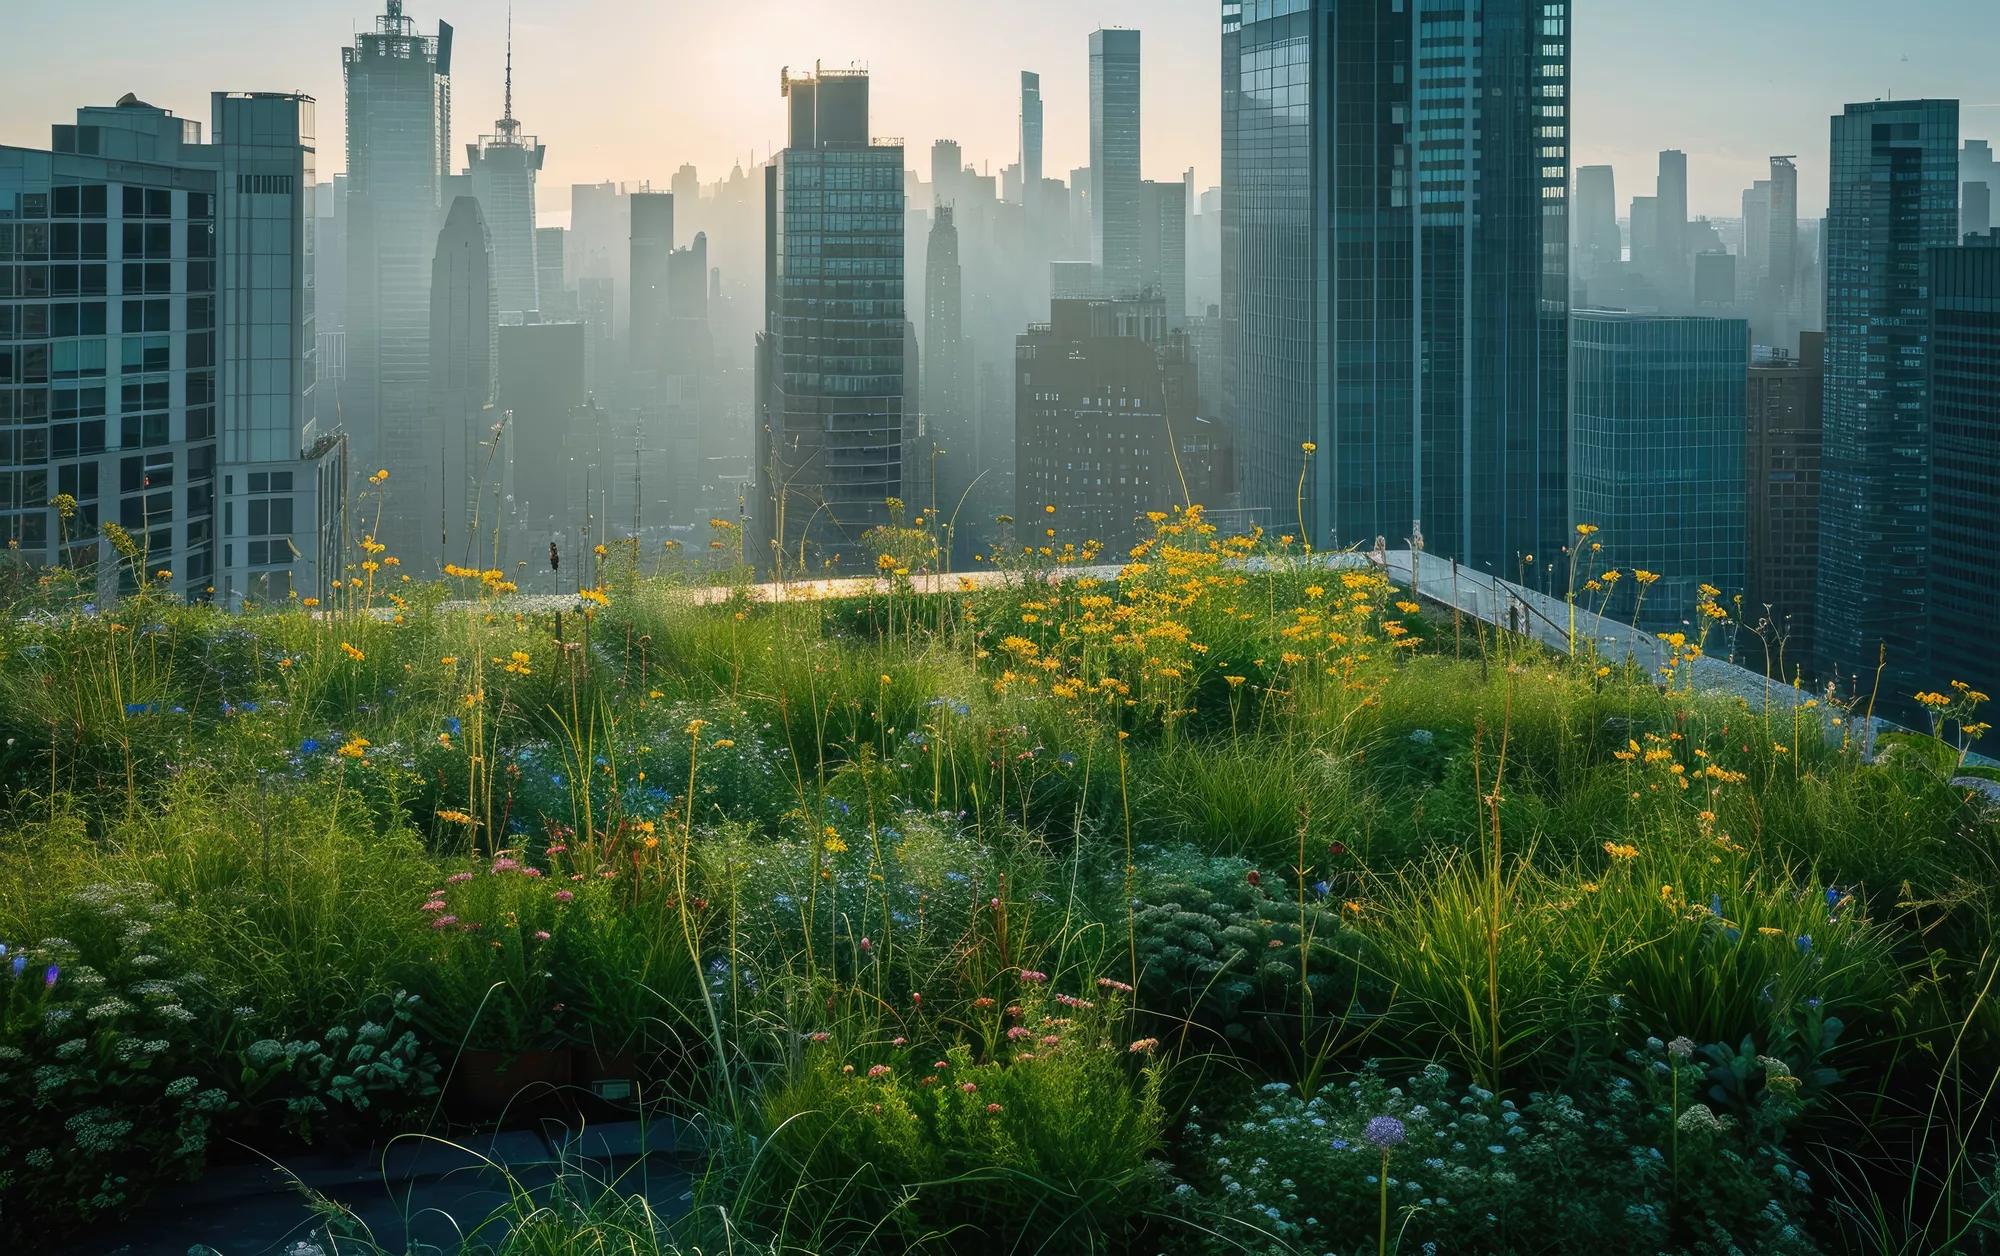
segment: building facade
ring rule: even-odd
[[[1114,29],[1095,30],[1089,39],[1091,212],[1092,261],[1098,272],[1098,291],[1112,298],[1136,294],[1143,283],[1141,252],[1141,38],[1138,30]]]
[[[1824,336],[1804,332],[1798,356],[1763,349],[1749,366],[1746,411],[1746,581],[1739,623],[1756,631],[1769,655],[1767,674],[1811,680],[1814,675],[1823,401]],[[1746,665],[1757,665],[1746,653]]]
[[[431,442],[426,429],[430,377],[428,360],[430,279],[444,183],[450,164],[450,110],[451,26],[440,21],[436,37],[419,35],[401,0],[386,0],[385,12],[343,52],[347,118],[347,379],[342,391],[343,414],[356,467],[368,474],[385,469],[393,472],[383,491],[381,522],[385,543],[408,549],[426,536],[424,493],[407,478],[394,478],[396,464],[414,464]]]
[[[1989,695],[2000,695],[2000,660],[1994,652],[1994,632],[2000,624],[2000,563],[1995,560],[1995,528],[2000,519],[2000,233],[1990,232],[1968,238],[1964,245],[1930,251],[1928,405],[1931,445],[1929,591],[1930,664],[1924,688],[1942,690],[1958,679]]]
[[[1931,250],[1956,242],[1958,211],[1958,107],[1956,101],[1914,100],[1853,104],[1832,120],[1830,203],[1826,225],[1827,282],[1825,388],[1817,638],[1823,679],[1838,676],[1843,691],[1871,689],[1883,649],[1890,656],[1885,693],[1912,693],[1925,655],[1921,609],[1925,604],[1929,462],[1926,411],[1926,293]]]
[[[542,309],[536,214],[536,180],[545,160],[545,146],[534,136],[525,134],[512,112],[510,31],[506,73],[503,116],[495,122],[494,132],[465,147],[473,196],[477,197],[492,245],[493,279],[499,317],[506,322],[520,322]]]
[[[0,147],[0,531],[15,557],[33,565],[85,568],[102,598],[148,584],[182,597],[240,602],[320,595],[339,567],[341,441],[314,426],[316,343],[312,302],[314,102],[297,95],[215,93],[210,106],[214,143],[203,144],[201,126],[128,96],[114,106],[79,109],[75,123],[55,125],[49,152]]]
[[[1610,613],[1645,628],[1669,630],[1694,621],[1701,584],[1717,588],[1726,610],[1743,591],[1746,566],[1744,454],[1749,331],[1744,320],[1640,315],[1617,311],[1579,310],[1573,314],[1573,392],[1570,441],[1572,506],[1576,523],[1599,529],[1591,539],[1603,547],[1579,560],[1578,581],[1614,568],[1622,575],[1607,593]],[[1642,590],[1632,573],[1639,568],[1657,574],[1658,581]]]
[[[1170,329],[1165,303],[1154,296],[1138,300],[1054,300],[1049,323],[1033,325],[1016,341],[1016,518],[1033,533],[1022,538],[1043,545],[1042,528],[1055,527],[1058,543],[1096,541],[1115,559],[1152,530],[1147,513],[1215,503],[1231,477],[1226,428],[1199,414],[1199,387],[1194,351],[1185,333]]]
[[[764,323],[756,345],[761,416],[757,427],[754,561],[792,571],[870,563],[862,537],[891,518],[890,500],[907,498],[906,467],[916,408],[906,347],[903,147],[897,142],[873,143],[869,134],[869,81],[866,71],[823,71],[783,80],[789,107],[789,141],[766,167]]]
[[[1569,4],[1564,0],[1406,4],[1399,0],[1251,0],[1223,5],[1223,164],[1226,177],[1222,317],[1235,336],[1236,377],[1230,390],[1244,505],[1288,522],[1302,513],[1307,537],[1319,548],[1423,535],[1428,549],[1500,574],[1562,542],[1567,522],[1564,440],[1567,355]],[[1294,503],[1302,465],[1306,472],[1304,512]]]

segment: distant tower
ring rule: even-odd
[[[511,5],[509,10],[503,116],[495,122],[495,132],[466,147],[472,190],[478,201],[492,241],[494,286],[501,320],[519,323],[528,312],[540,310],[535,232],[536,222],[535,195],[536,176],[544,164],[545,148],[534,136],[524,136],[512,112]]]
[[[492,473],[504,470],[482,454],[482,443],[493,439],[487,408],[492,399],[497,325],[491,243],[480,202],[471,196],[455,197],[438,237],[432,272],[430,316],[430,396],[437,445],[423,468],[424,489],[437,492],[440,552],[449,561],[484,567],[470,533],[474,509],[483,496],[490,501]],[[405,479],[418,479],[418,467],[403,469]]]
[[[1125,29],[1100,29],[1090,35],[1090,123],[1092,262],[1097,266],[1101,293],[1114,297],[1133,295],[1141,284],[1140,235],[1141,74],[1140,31]]]
[[[1034,220],[1043,176],[1043,105],[1038,72],[1021,71],[1020,129],[1020,164],[1022,179],[1022,199],[1030,220]]]
[[[975,459],[975,436],[970,419],[962,322],[962,299],[959,241],[952,207],[939,205],[927,242],[921,382],[928,439],[915,455],[928,461],[936,450],[943,451],[932,466],[916,468],[922,474],[935,470],[936,503],[948,517],[957,498],[968,485]],[[933,503],[928,500],[912,505],[928,509]]]
[[[393,470],[382,515],[385,542],[401,548],[434,533],[422,523],[433,489],[392,476],[399,464],[415,465],[436,442],[427,435],[429,300],[441,191],[450,152],[450,82],[452,27],[440,21],[436,38],[419,35],[401,0],[386,0],[386,12],[342,54],[346,89],[348,198],[346,349],[348,375],[342,390],[342,419],[351,437],[350,469],[357,477],[385,467]],[[405,559],[430,557],[404,548]]]

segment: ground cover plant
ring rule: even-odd
[[[719,522],[707,561],[607,542],[575,597],[523,601],[497,568],[413,578],[368,542],[336,598],[226,613],[140,594],[101,608],[56,577],[23,578],[0,648],[0,1237],[76,1232],[199,1175],[217,1158],[460,1134],[611,1076],[634,1079],[639,1110],[697,1131],[703,1158],[690,1209],[666,1216],[620,1180],[569,1172],[466,1227],[468,1251],[1934,1252],[2000,1249],[1995,1133],[2000,819],[1966,759],[1985,697],[1940,678],[1928,730],[1876,739],[1860,695],[1752,705],[1695,682],[1701,655],[1762,659],[1755,632],[1713,593],[1653,669],[1531,643],[1412,596],[1359,555],[1311,555],[1292,536],[1223,536],[1184,508],[1107,574],[1047,516],[978,583],[924,577],[936,551],[923,517],[877,535],[882,581],[851,596],[762,598],[748,588],[735,526]],[[1588,526],[1573,539],[1572,598],[1587,609],[1628,573],[1594,572]]]

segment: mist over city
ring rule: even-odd
[[[622,0],[18,1],[0,38],[0,1236],[24,1251],[167,1253],[1418,1252],[1999,1252],[2000,762],[1990,723],[2000,612],[2000,22],[1986,0],[890,0],[671,5]]]

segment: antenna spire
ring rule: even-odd
[[[507,12],[503,118],[496,121],[496,129],[502,139],[510,143],[516,140],[520,129],[519,124],[514,118],[512,110],[512,4],[510,0]]]

